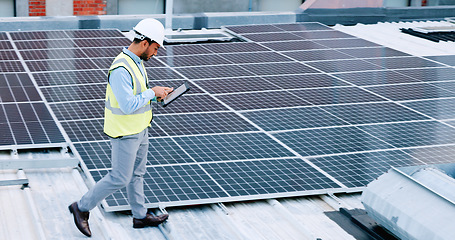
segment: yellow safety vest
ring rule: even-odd
[[[139,133],[149,126],[152,120],[152,110],[150,101],[146,104],[131,114],[126,114],[121,111],[119,104],[111,88],[109,81],[108,82],[106,92],[105,107],[104,132],[109,136],[114,138],[122,136],[130,135]],[[112,71],[120,67],[124,67],[128,71],[131,76],[133,85],[133,94],[136,95],[141,93],[147,89],[146,83],[148,82],[147,75],[145,79],[133,59],[126,54],[122,52],[114,60],[108,72],[108,79]],[[142,63],[141,66],[145,72],[146,71]]]

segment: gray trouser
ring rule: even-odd
[[[144,206],[145,202],[143,182],[143,176],[146,171],[146,166],[148,147],[148,127],[140,133],[119,138],[111,139],[112,151],[112,170],[92,187],[78,202],[78,206],[81,211],[88,211],[94,208],[100,202],[108,196],[121,188],[126,187],[128,200],[132,210],[133,217],[140,219],[145,218],[147,210]]]

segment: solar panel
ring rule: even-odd
[[[339,80],[327,74],[301,74],[297,75],[291,75],[269,76],[264,76],[263,78],[268,81],[276,85],[281,88],[286,89],[312,88],[334,87],[341,86],[348,86],[349,84]]]
[[[162,138],[158,139],[149,139],[149,143],[147,164],[148,166],[155,165],[174,164],[193,163],[195,162],[170,138]],[[75,144],[76,149],[89,170],[100,169],[107,169],[111,168],[111,143],[108,141],[101,141],[97,142],[84,142]]]
[[[186,77],[190,79],[197,79],[214,78],[235,77],[246,76],[250,76],[255,75],[241,67],[236,65],[218,65],[214,66],[209,66],[187,67],[179,68],[176,70]]]
[[[15,72],[24,72],[25,70],[23,66],[20,61],[0,61],[0,73]]]
[[[321,107],[322,109],[343,120],[353,125],[360,124],[380,123],[387,122],[414,121],[412,120],[428,120],[428,117],[416,112],[399,105],[395,103],[386,102],[384,103],[375,103],[357,104],[347,105],[325,106]]]
[[[421,165],[424,163],[399,150],[394,150],[390,151],[383,151],[332,156],[313,158],[308,159],[316,165],[342,183],[348,187],[364,187],[369,183],[384,173],[392,167],[399,167]]]
[[[340,187],[336,183],[331,180],[305,162],[299,159],[280,159],[278,160],[244,161],[233,162],[207,163],[201,165],[226,192],[231,196],[242,196],[281,193],[289,193],[301,191],[308,191]]]
[[[360,48],[342,49],[338,49],[338,51],[342,52],[351,56],[353,56],[357,58],[376,58],[389,57],[406,56],[410,56],[410,55],[400,51],[385,47],[376,47],[372,48],[371,47],[367,48]]]
[[[271,75],[292,74],[315,73],[319,72],[303,64],[294,62],[290,62],[292,63],[278,63],[256,64],[248,64],[242,65],[242,69],[243,68],[257,75]]]
[[[42,60],[30,61],[26,61],[26,63],[31,72],[52,71],[72,70],[93,69],[98,69],[97,65],[93,61],[89,59],[60,59],[58,60]]]
[[[34,50],[26,50],[20,51],[20,53],[24,60],[32,60],[53,59],[58,59],[79,58],[87,58],[87,57],[82,50],[75,48],[69,48],[67,49],[56,49]]]
[[[147,207],[185,205],[335,192],[345,192],[347,188],[362,187],[392,166],[402,166],[450,162],[455,144],[453,106],[455,90],[455,70],[445,64],[451,65],[448,56],[437,64],[438,59],[415,57],[338,31],[319,23],[298,23],[227,27],[232,33],[251,42],[236,42],[172,45],[158,51],[158,56],[145,63],[150,85],[177,87],[185,81],[190,84],[191,90],[165,109],[158,103],[153,103],[154,120],[150,129],[145,191]],[[65,141],[54,119],[58,120],[89,170],[87,174],[98,180],[110,170],[110,144],[103,130],[104,100],[107,71],[115,56],[131,43],[119,30],[58,30],[9,33],[18,49],[14,49],[6,34],[0,34],[0,62],[0,127],[0,148],[10,148],[22,144],[60,144]],[[104,206],[107,211],[129,209],[125,189],[108,197]],[[52,108],[53,116],[47,111]]]
[[[426,56],[424,57],[438,62],[452,66],[455,66],[455,56],[453,55],[445,55],[441,56]]]
[[[324,127],[331,126],[346,125],[347,123],[318,107],[305,107],[303,108],[277,109],[246,112],[242,112],[243,115],[250,120],[266,131],[273,131],[286,130],[310,128]]]
[[[327,49],[328,47],[317,43],[313,41],[305,40],[301,40],[303,41],[297,41],[279,42],[263,43],[263,45],[273,50],[278,51],[289,51],[304,50]]]
[[[105,99],[102,100],[87,101],[73,102],[65,102],[53,104],[49,104],[52,110],[56,116],[58,120],[62,121],[73,120],[89,119],[94,118],[104,118],[104,113]]]
[[[148,167],[144,179],[144,192],[146,196],[146,206],[151,207],[159,207],[158,203],[169,202],[182,202],[180,205],[190,204],[196,200],[201,201],[210,201],[210,199],[218,199],[224,197],[229,197],[227,193],[215,182],[211,178],[199,165],[171,165],[160,167]],[[106,198],[108,210],[125,210],[127,204],[126,189],[123,189]],[[99,180],[108,173],[106,170],[95,170],[90,172],[95,181]]]
[[[40,31],[20,32],[10,32],[11,38],[16,41],[25,40],[37,40],[52,39],[56,39],[69,38],[69,36],[63,31],[58,30],[56,31]]]
[[[209,79],[197,81],[197,85],[211,93],[215,94],[220,93],[248,92],[252,91],[256,91],[273,90],[277,89],[277,85],[269,81],[267,81],[261,77],[238,77],[240,78],[218,79]]]
[[[194,114],[172,115],[166,115],[156,116],[154,120],[164,131],[171,136],[180,135],[210,134],[217,133],[237,132],[258,131],[255,127],[239,117],[234,113],[206,113],[202,114]]]
[[[15,51],[7,50],[1,50],[0,53],[0,60],[19,60],[19,59]]]
[[[305,130],[274,133],[273,135],[282,142],[300,154],[305,157],[310,156],[327,155],[343,153],[366,151],[382,149],[389,149],[394,147],[383,140],[376,138],[374,134],[370,134],[357,127],[351,126],[346,127],[338,127],[314,129]]]
[[[428,100],[409,102],[402,103],[403,105],[412,109],[418,112],[439,120],[451,119],[455,119],[455,113],[453,110],[455,107],[455,99],[451,98],[452,99],[440,99]]]
[[[104,120],[102,119],[88,119],[90,120],[76,121],[71,121],[61,122],[62,125],[72,142],[81,142],[96,141],[109,140],[108,136],[103,132],[103,128]],[[149,130],[149,136],[156,137],[163,136],[167,135],[152,121],[152,126]]]
[[[56,86],[41,88],[43,94],[49,102],[60,102],[80,100],[88,100],[103,99],[105,98],[106,84],[93,84],[89,85],[64,86]]]
[[[58,128],[44,104],[45,103],[10,103],[8,104],[1,104],[0,119],[0,124],[2,124],[1,145],[21,145],[42,144],[65,143],[65,139]]]
[[[388,85],[373,87],[367,87],[366,89],[380,95],[392,100],[397,101],[409,100],[428,99],[450,97],[455,97],[455,93],[439,88],[430,84],[424,83],[417,83],[415,84],[393,85]]]
[[[303,32],[293,32],[293,34],[305,39],[313,39],[311,40],[318,39],[333,39],[350,38],[354,38],[354,36],[338,31],[307,31]]]
[[[221,57],[217,55],[195,55],[193,56],[181,56],[161,57],[159,58],[163,63],[171,67],[197,66],[210,65],[229,64],[230,62],[222,57]]]
[[[284,56],[274,52],[254,52],[250,53],[242,53],[224,54],[220,54],[221,57],[224,58],[228,60],[232,63],[238,64],[249,63],[255,63],[276,62],[285,62],[292,61],[292,59],[290,59]]]
[[[351,103],[370,102],[385,101],[385,99],[381,97],[377,96],[359,88],[355,87],[340,87],[338,88],[329,88],[309,89],[297,90],[289,91],[293,94],[315,105],[321,105],[338,104]]]
[[[78,46],[72,40],[68,39],[58,39],[56,40],[37,40],[29,41],[31,40],[23,41],[15,41],[15,43],[16,47],[20,50],[33,49],[51,49],[70,48],[74,48]]]
[[[358,72],[344,73],[334,74],[334,76],[338,77],[353,84],[358,86],[377,85],[383,85],[403,83],[421,82],[419,79],[413,78],[403,74],[397,72],[392,70],[381,70],[377,71],[372,71]]]
[[[418,80],[428,82],[434,81],[438,81],[455,80],[455,69],[451,68],[423,68],[421,69],[412,69],[394,70],[396,71],[407,76],[418,79]]]
[[[349,59],[345,60],[337,60],[333,61],[331,60],[327,61],[307,62],[305,63],[308,65],[327,73],[348,72],[360,71],[371,70],[379,70],[384,68],[381,66],[367,62],[363,60],[357,59]]]
[[[439,122],[431,121],[426,121],[424,122],[418,122],[396,123],[376,125],[360,126],[359,128],[372,135],[389,143],[398,148],[432,145],[447,144],[455,143],[455,129]]]
[[[303,39],[296,34],[284,32],[280,32],[278,33],[261,33],[245,34],[241,35],[251,41],[258,42],[271,42],[278,41],[295,40],[299,40]]]
[[[364,60],[383,67],[389,69],[394,69],[415,68],[436,67],[442,67],[443,65],[421,58],[417,57],[399,57],[393,58],[392,57],[388,58],[365,59]]]
[[[273,108],[277,108],[299,106],[307,106],[312,104],[306,101],[299,97],[287,91],[274,91],[272,92],[258,92],[237,94],[217,95],[216,98],[224,102],[232,108],[236,110],[266,109]]]
[[[296,156],[264,133],[242,133],[240,134],[230,134],[208,135],[181,137],[175,137],[174,139],[181,147],[188,154],[195,160],[199,162],[228,161],[247,159],[279,158],[284,157],[294,157]]]
[[[454,161],[455,145],[449,145],[445,146],[434,146],[426,147],[412,148],[404,150],[403,151],[417,159],[427,164],[436,164],[453,163]]]
[[[319,49],[317,50],[293,51],[291,52],[283,52],[283,54],[298,61],[314,61],[325,60],[344,59],[351,59],[355,57],[343,53],[337,50],[329,49]]]

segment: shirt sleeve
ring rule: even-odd
[[[119,104],[121,111],[126,114],[130,114],[142,107],[146,104],[151,100],[155,98],[155,94],[153,90],[148,89],[141,93],[136,95],[133,94],[133,87],[132,78],[128,71],[125,68],[121,67],[112,71],[109,77],[109,81],[112,90]]]

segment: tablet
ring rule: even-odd
[[[190,88],[188,82],[185,81],[182,85],[175,89],[165,97],[162,101],[162,106],[165,107],[182,95],[188,91],[190,90]]]

